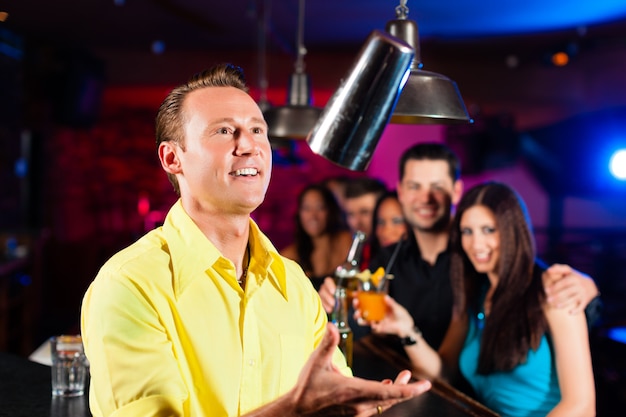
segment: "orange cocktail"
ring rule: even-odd
[[[370,322],[382,320],[385,316],[386,310],[386,305],[384,299],[386,292],[384,291],[358,291],[357,296],[359,303],[359,310],[361,311],[361,315],[363,319]]]
[[[385,296],[388,292],[389,279],[393,277],[391,274],[385,274],[384,268],[380,267],[372,274],[368,269],[357,275],[360,281],[357,296],[359,303],[359,309],[361,313],[361,317],[368,322],[380,321],[384,318],[386,311]]]

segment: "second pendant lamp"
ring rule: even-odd
[[[400,4],[396,8],[396,19],[387,22],[386,27],[387,32],[409,44],[416,52],[410,68],[410,75],[397,102],[390,122],[394,124],[448,124],[472,122],[456,84],[452,79],[438,73],[422,70],[418,30],[418,26],[416,22],[407,18],[409,11],[405,0],[400,0]]]
[[[305,139],[319,118],[322,108],[312,107],[311,81],[305,71],[304,56],[306,52],[303,42],[305,0],[299,0],[297,47],[297,59],[295,65],[295,72],[291,74],[288,88],[287,105],[279,107],[268,108],[264,113],[264,117],[268,125],[268,134],[270,141],[274,140]]]

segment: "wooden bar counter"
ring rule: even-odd
[[[452,417],[498,417],[499,415],[473,399],[443,381],[435,380],[432,384],[431,390],[413,399],[397,405],[382,414],[387,417],[429,417],[433,416]],[[353,372],[355,376],[376,380],[389,379],[394,379],[401,370],[410,369],[410,365],[408,359],[402,355],[383,339],[372,335],[368,335],[355,342],[353,354]]]
[[[80,397],[71,398],[51,397],[51,372],[50,367],[33,362],[16,355],[0,352],[0,416],[23,417],[90,417],[87,393]],[[382,414],[387,417],[430,417],[434,416],[457,417],[471,416],[476,417],[498,417],[495,413],[443,382],[435,381],[430,391],[418,397],[395,406]],[[387,346],[377,342],[374,336],[366,336],[355,343],[353,370],[355,375],[370,379],[379,380],[395,377],[400,370],[409,368],[406,358]]]

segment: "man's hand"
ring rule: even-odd
[[[555,308],[567,308],[572,315],[583,311],[592,299],[599,295],[598,289],[595,283],[591,277],[576,270],[567,265],[559,264],[554,264],[544,272],[543,277],[544,288],[547,296],[547,302]]]
[[[334,279],[331,277],[326,277],[320,288],[318,292],[322,302],[323,307],[328,314],[332,313],[335,306],[335,297],[336,285]]]
[[[328,323],[326,333],[322,342],[312,355],[301,372],[297,385],[290,393],[293,397],[296,415],[317,416],[357,416],[362,417],[376,415],[395,404],[419,395],[431,388],[430,382],[425,380],[408,384],[412,374],[408,371],[402,371],[397,377],[394,383],[388,380],[380,382],[343,376],[333,365],[332,358],[339,341],[339,333],[334,325]]]

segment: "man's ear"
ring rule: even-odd
[[[167,173],[172,174],[178,174],[182,172],[182,169],[178,153],[182,151],[180,147],[176,143],[172,141],[164,141],[159,144],[158,153],[159,158],[162,167]]]
[[[464,185],[462,179],[458,179],[454,184],[453,186],[452,205],[456,206],[459,202],[463,194],[464,189]]]

